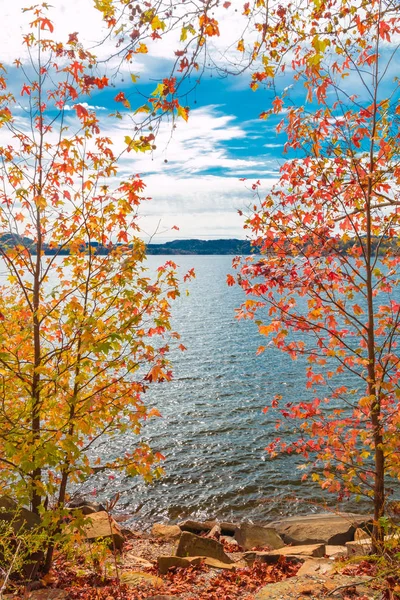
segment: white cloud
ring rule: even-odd
[[[149,236],[159,230],[153,241],[158,242],[180,238],[236,237],[243,238],[244,234],[243,228],[244,218],[237,213],[240,209],[245,215],[249,206],[253,204],[253,196],[245,182],[240,182],[237,177],[207,176],[196,176],[180,179],[167,175],[150,175],[145,178],[146,186],[145,194],[153,197],[151,201],[143,203],[140,210],[139,225],[145,233],[144,237]],[[275,179],[261,181],[260,194],[262,195],[275,183]],[[179,226],[179,231],[172,230],[172,226]]]
[[[102,106],[91,105],[86,102],[79,102],[80,105],[85,108],[89,110],[97,110],[95,111],[101,110],[99,111],[107,110],[107,108]],[[71,105],[65,104],[63,108],[66,111],[71,111],[75,110],[73,105]]]

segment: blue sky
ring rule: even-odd
[[[177,238],[244,238],[243,218],[237,213],[252,204],[251,182],[261,179],[261,195],[276,182],[280,165],[284,161],[283,152],[284,134],[277,136],[275,128],[281,117],[275,115],[266,121],[259,120],[259,114],[271,108],[273,94],[271,90],[261,88],[254,93],[249,87],[250,75],[246,73],[238,77],[221,78],[206,71],[195,90],[180,103],[190,105],[190,116],[187,124],[180,118],[174,131],[167,120],[161,125],[156,141],[157,149],[150,155],[124,154],[120,164],[120,178],[139,173],[147,185],[146,194],[153,199],[141,206],[139,221],[145,240],[157,233],[153,241],[160,242]],[[130,69],[141,76],[137,84],[132,84],[128,67],[124,64],[115,76],[117,59],[107,63],[105,59],[115,52],[115,43],[112,39],[99,46],[95,45],[106,33],[99,14],[93,7],[93,0],[53,0],[49,16],[55,24],[54,38],[66,42],[69,33],[78,32],[79,40],[96,54],[100,62],[99,74],[109,76],[115,87],[106,89],[87,99],[90,105],[97,107],[103,133],[108,134],[113,140],[117,151],[124,148],[124,137],[130,134],[131,123],[128,110],[121,122],[108,115],[122,106],[113,100],[117,92],[123,90],[134,108],[142,104],[161,78],[169,75],[179,34],[150,45],[148,55],[137,55]],[[0,59],[9,69],[9,79],[18,97],[22,85],[21,74],[12,67],[12,61],[23,53],[21,34],[31,19],[30,13],[21,14],[27,0],[16,0],[5,7],[0,45]],[[218,56],[231,42],[233,49],[241,34],[241,21],[234,9],[243,5],[240,1],[234,0],[231,9],[222,13],[224,29],[220,38],[213,38],[211,52]],[[348,85],[352,92],[365,93],[358,82],[349,77]],[[285,75],[277,83],[281,89],[292,82]],[[288,93],[304,95],[304,89],[301,84],[299,88]],[[390,69],[396,71],[395,61]],[[171,229],[178,225],[179,231]]]
[[[276,179],[282,152],[282,140],[276,137],[273,121],[259,121],[258,114],[269,107],[273,95],[262,90],[254,92],[249,89],[249,75],[223,79],[206,73],[197,87],[186,99],[191,109],[188,124],[180,118],[171,138],[171,123],[166,122],[162,125],[156,141],[157,148],[152,155],[139,156],[131,152],[121,159],[121,177],[131,174],[140,173],[147,185],[146,193],[153,199],[143,204],[140,211],[140,223],[145,238],[157,233],[153,241],[161,242],[171,239],[197,237],[201,238],[232,237],[244,238],[243,217],[238,216],[238,210],[246,210],[252,199],[252,195],[240,178],[247,178],[251,181],[261,179],[268,188]],[[115,87],[98,93],[88,100],[89,104],[97,107],[103,131],[111,136],[117,147],[123,147],[123,137],[129,133],[129,122],[125,119],[121,122],[107,116],[119,106],[113,100],[118,90],[123,90],[134,108],[145,101],[137,96],[137,92],[148,94],[154,89],[156,78],[168,75],[172,62],[164,57],[172,54],[174,40],[168,46],[160,42],[152,48],[148,56],[139,56],[131,71],[141,75],[138,84],[133,85],[130,80],[130,74],[123,70],[113,79]],[[90,47],[103,36],[101,19],[90,0],[54,0],[49,15],[55,24],[54,38],[66,41],[68,34],[77,31],[84,45]],[[17,0],[7,4],[3,24],[5,35],[0,42],[0,59],[7,67],[17,96],[22,85],[20,76],[11,65],[15,57],[23,55],[20,32],[25,31],[32,14],[22,14],[22,8],[26,6],[25,0]],[[116,49],[111,42],[93,50],[101,60]],[[100,74],[104,68],[107,75],[111,75],[113,69],[100,66]],[[170,228],[175,225],[179,227],[179,232]]]

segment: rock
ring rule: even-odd
[[[266,527],[259,525],[249,524],[246,523],[239,525],[235,531],[235,538],[240,546],[247,550],[257,547],[263,547],[268,546],[269,548],[276,549],[283,547],[285,545],[281,537],[277,534],[275,530],[270,527]]]
[[[181,535],[176,553],[176,556],[184,557],[191,556],[204,556],[216,559],[228,564],[233,562],[231,558],[224,552],[223,545],[217,541],[209,538],[204,538],[186,531]]]
[[[347,547],[344,545],[326,545],[325,548],[325,555],[331,558],[334,558],[347,555]]]
[[[298,556],[315,557],[321,557],[325,556],[325,544],[311,544],[313,545],[289,546],[283,547],[277,550],[269,552],[269,554],[283,556],[289,556],[294,555]]]
[[[221,536],[219,540],[221,543],[225,543],[230,544],[234,546],[239,546],[239,545],[237,541],[234,537],[228,536]]]
[[[376,599],[381,599],[381,594],[382,590],[373,590],[368,585],[371,579],[369,576],[349,576],[338,573],[328,577],[324,583],[324,590],[329,598],[336,598],[342,600],[344,596],[349,596],[345,593],[353,589],[356,597],[362,596],[363,598]]]
[[[166,525],[157,523],[152,526],[151,535],[166,540],[170,540],[178,538],[182,532],[179,526],[175,525]]]
[[[39,530],[41,523],[40,517],[31,511],[23,507],[19,507],[17,503],[7,496],[2,496],[0,499],[0,521],[10,524],[15,535],[27,531],[31,531],[35,529]],[[26,556],[22,566],[22,573],[25,579],[31,580],[35,578],[40,566],[44,559],[44,552],[38,551]],[[17,544],[16,540],[10,540],[10,546],[16,548]],[[2,556],[0,552],[0,561]]]
[[[224,522],[224,521],[220,523],[221,533],[221,535],[227,536],[231,536],[233,537],[236,530],[238,526],[237,524],[229,522]]]
[[[308,575],[325,575],[332,572],[334,567],[332,561],[322,558],[311,558],[306,560],[297,572],[297,576]]]
[[[82,497],[78,497],[69,503],[69,508],[74,509],[80,509],[82,513],[86,515],[98,512],[107,511],[103,504],[96,502],[91,501],[86,499]]]
[[[372,543],[369,537],[368,539],[363,539],[355,541],[351,541],[346,543],[347,553],[348,556],[364,556],[369,555],[372,551]]]
[[[90,522],[83,526],[84,536],[90,541],[110,538],[110,542],[116,549],[121,550],[124,540],[124,538],[120,529],[120,528],[113,518],[108,515],[104,510],[100,512],[97,512],[90,515]]]
[[[268,526],[274,528],[286,543],[296,545],[304,544],[323,543],[331,545],[343,545],[347,542],[353,540],[355,530],[359,527],[367,527],[371,521],[370,517],[360,515],[343,513],[338,515],[329,514],[310,515],[303,517],[291,517],[283,520],[271,522]]]
[[[221,529],[219,524],[217,522],[207,535],[206,537],[215,538],[219,538],[221,534]]]
[[[159,577],[156,576],[149,573],[137,571],[130,570],[126,570],[121,572],[120,578],[121,582],[131,587],[136,587],[140,585],[146,585],[154,587],[159,587],[163,584],[163,580]]]
[[[183,531],[197,534],[205,532],[209,532],[217,524],[216,520],[201,522],[192,520],[188,520],[179,524],[181,531]]]
[[[275,583],[269,584],[263,588],[255,595],[254,600],[280,600],[292,598],[297,599],[299,595],[305,595],[309,598],[316,598],[320,599],[322,597],[323,581],[320,577],[303,575],[299,577],[297,576]]]
[[[125,567],[129,567],[139,565],[143,568],[149,567],[153,567],[153,563],[147,560],[137,556],[132,552],[127,552],[129,553],[123,553],[122,558],[122,566]]]
[[[256,561],[265,563],[270,565],[278,563],[280,558],[279,554],[275,555],[268,552],[256,551],[252,551],[248,552],[245,552],[243,558],[248,565],[252,565]]]
[[[244,568],[248,565],[244,562],[237,562],[229,564],[225,563],[213,558],[207,557],[205,558],[204,559],[204,564],[213,568],[228,570],[234,570],[237,568]]]
[[[169,568],[174,567],[183,568],[187,568],[191,566],[198,565],[202,564],[205,559],[201,556],[182,557],[176,556],[159,556],[157,560],[158,565],[158,569],[161,574],[166,574]]]
[[[339,574],[325,575],[322,574],[318,575],[299,575],[264,587],[255,595],[254,600],[280,600],[304,598],[305,597],[309,600],[320,600],[328,595],[332,599],[338,598],[342,599],[345,591],[341,586],[353,586],[358,594],[365,594],[366,590],[364,586],[367,584],[370,578],[366,577],[359,577],[347,576]],[[336,588],[340,588],[335,592]],[[370,598],[374,597],[371,594]]]
[[[367,539],[371,537],[369,533],[365,530],[361,528],[357,528],[354,533],[354,541],[362,540],[363,539]]]
[[[0,520],[12,523],[12,527],[15,533],[17,533],[22,529],[30,530],[40,526],[41,521],[39,516],[24,507],[19,507],[17,503],[7,496],[0,497]]]

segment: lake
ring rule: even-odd
[[[155,268],[167,259],[176,260],[183,272],[194,266],[197,278],[187,286],[191,295],[183,295],[173,307],[173,325],[181,334],[181,341],[187,348],[186,352],[173,352],[174,376],[173,382],[153,385],[146,395],[148,404],[159,409],[164,418],[154,419],[143,427],[143,437],[151,443],[152,447],[165,455],[165,477],[149,485],[136,478],[117,477],[113,480],[99,479],[84,489],[101,499],[112,497],[118,490],[122,494],[116,509],[129,514],[138,525],[149,524],[155,521],[174,521],[189,517],[200,519],[215,517],[220,519],[264,521],[279,514],[294,514],[321,510],[322,491],[311,483],[299,484],[303,471],[298,468],[302,462],[299,457],[283,456],[271,460],[263,449],[276,435],[273,416],[261,411],[271,397],[280,392],[288,400],[310,399],[310,391],[305,389],[305,370],[302,361],[294,361],[270,345],[262,355],[256,357],[256,350],[262,342],[254,322],[235,320],[235,310],[245,298],[241,288],[226,286],[226,274],[231,271],[231,256],[191,256],[169,257],[152,256],[148,258],[150,269]],[[138,440],[134,437],[125,436],[117,441],[103,443],[100,451],[104,456],[121,454]],[[335,497],[326,496],[331,506],[335,506]],[[367,507],[349,505],[345,507],[360,510]]]

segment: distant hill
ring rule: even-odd
[[[200,240],[201,239],[184,239],[167,242],[162,244],[147,244],[147,255],[248,255],[253,254],[258,251],[248,240],[230,239]],[[0,234],[0,249],[10,248],[18,245],[24,247],[33,254],[35,254],[35,245],[33,240],[11,233]],[[376,252],[379,244],[379,254],[391,253],[392,254],[400,254],[400,238],[385,238],[382,240],[373,236],[372,241],[372,251]],[[69,255],[69,248],[60,249],[56,247],[50,247],[44,243],[43,247],[45,255],[53,255],[58,254],[65,255]],[[340,241],[336,243],[336,251],[347,253],[357,240],[350,238],[346,242]],[[103,246],[96,242],[92,242],[90,246],[97,254],[106,255],[111,248]],[[84,246],[81,250],[85,250]]]
[[[226,239],[206,240],[191,239],[187,240],[176,240],[160,244],[147,244],[147,254],[152,255],[181,255],[185,254],[190,255],[196,254],[205,255],[246,255],[251,253],[251,246],[249,241],[236,239]],[[35,252],[34,242],[29,238],[10,233],[0,235],[0,248],[12,247],[18,245],[25,247],[34,254]],[[110,251],[108,247],[103,247],[96,242],[92,242],[91,247],[96,249],[97,254],[106,254]],[[57,248],[44,245],[44,253],[47,255],[53,255],[60,252]],[[68,254],[68,249],[63,249],[60,254]]]
[[[221,239],[209,240],[189,239],[183,240],[176,240],[162,244],[147,244],[147,253],[150,255],[157,255],[166,254],[181,255],[186,254],[191,255],[195,254],[200,255],[246,255],[251,253],[251,245],[249,241],[236,239]]]

